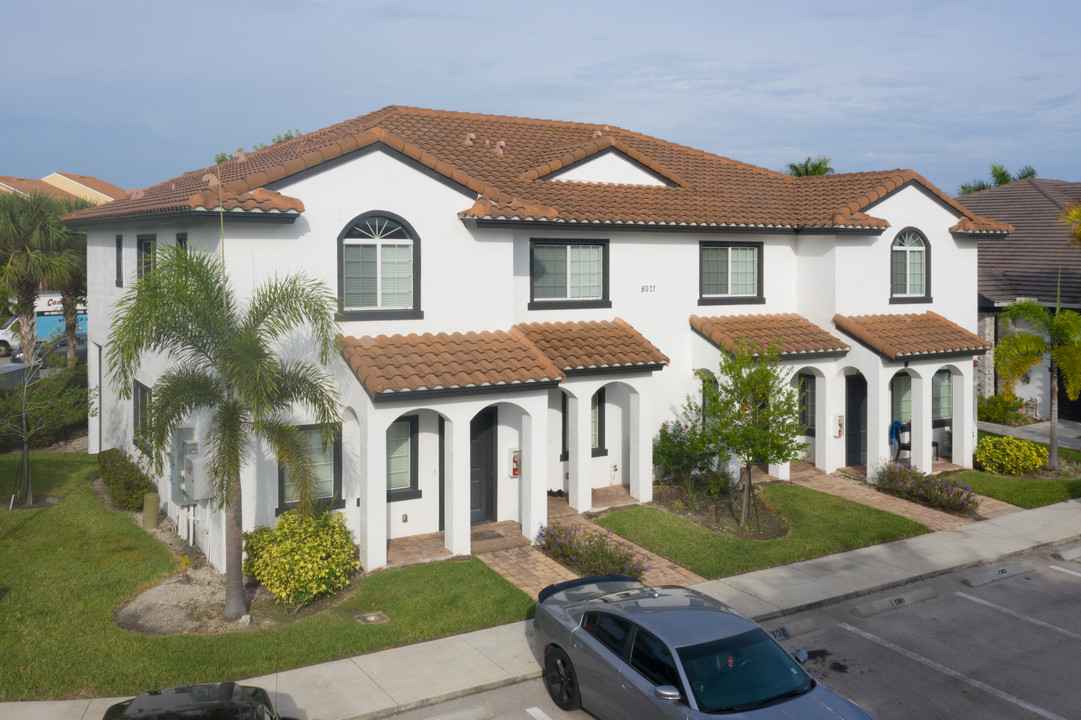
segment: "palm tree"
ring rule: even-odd
[[[830,165],[831,160],[828,156],[820,155],[813,158],[808,155],[807,159],[799,163],[791,162],[786,165],[785,173],[798,177],[824,175],[831,175],[835,173],[834,169]]]
[[[990,182],[977,178],[970,182],[962,183],[957,190],[959,196],[1007,184],[1014,181],[1037,177],[1037,171],[1030,165],[1025,165],[1012,175],[1002,164],[992,163],[990,167]]]
[[[61,296],[61,306],[65,324],[65,335],[67,339],[67,367],[74,367],[76,360],[76,348],[77,322],[79,305],[85,300],[87,279],[86,270],[86,232],[65,228],[60,240],[60,252],[70,256],[72,264],[71,271],[55,278],[46,278],[45,283],[48,289],[58,291]],[[62,216],[75,211],[94,206],[92,202],[79,198],[68,200],[58,200],[58,208]]]
[[[1071,241],[1076,244],[1081,244],[1081,203],[1067,208],[1063,212],[1060,221],[1063,225],[1067,227],[1071,235]]]
[[[241,470],[256,441],[266,442],[298,485],[301,514],[311,514],[316,478],[308,442],[287,419],[293,407],[304,407],[321,425],[323,443],[333,442],[339,417],[338,395],[325,369],[311,362],[281,359],[273,347],[284,336],[296,330],[311,332],[320,363],[327,364],[337,349],[336,300],[322,283],[297,275],[273,278],[256,288],[244,308],[225,278],[224,263],[216,256],[171,246],[158,250],[155,267],[131,287],[117,304],[107,354],[111,384],[124,399],[131,398],[134,380],[144,355],[159,353],[173,361],[152,386],[144,423],[134,430],[141,446],[147,449],[156,472],[162,473],[165,454],[177,428],[193,414],[204,412],[209,421],[205,429],[207,469],[215,488],[217,506],[224,509],[226,530],[226,619],[237,619],[247,611],[243,590],[242,560],[243,544]]]
[[[0,285],[15,297],[14,312],[19,318],[22,345],[27,362],[33,362],[37,336],[35,305],[43,281],[66,282],[72,273],[76,272],[80,261],[77,253],[67,251],[66,245],[70,232],[59,220],[63,208],[56,199],[42,193],[23,195],[15,193],[0,194]],[[81,260],[85,266],[85,252]]]
[[[1068,397],[1075,401],[1081,393],[1081,315],[1071,310],[1062,310],[1059,302],[1054,312],[1034,299],[1020,299],[1008,306],[1001,315],[1011,323],[1023,322],[1030,330],[1015,330],[998,341],[995,350],[995,365],[1001,375],[1005,395],[1011,396],[1018,380],[1027,380],[1034,365],[1042,364],[1045,356],[1049,356],[1050,390],[1050,412],[1049,467],[1053,470],[1059,469],[1057,433],[1058,407],[1058,382],[1061,375]]]

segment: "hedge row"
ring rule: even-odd
[[[111,496],[118,504],[127,509],[136,511],[142,509],[145,493],[156,492],[156,488],[142,470],[135,464],[127,453],[118,449],[108,449],[98,454],[99,465],[101,469],[102,479]]]

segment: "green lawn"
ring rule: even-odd
[[[765,541],[738,538],[711,531],[682,518],[651,507],[637,507],[614,511],[596,521],[600,525],[656,554],[669,559],[710,580],[921,534],[929,531],[922,524],[834,496],[795,485],[771,485],[760,489],[760,497],[785,518],[791,530],[787,536]]]
[[[142,636],[117,628],[112,613],[143,586],[153,584],[177,568],[168,551],[124,514],[107,510],[88,485],[97,472],[96,459],[84,455],[35,453],[32,459],[35,492],[62,496],[54,507],[25,511],[0,511],[0,681],[0,701],[133,694],[152,688],[196,682],[247,678],[291,668],[530,618],[534,601],[477,560],[437,563],[378,573],[362,580],[353,598],[311,617],[270,629],[214,635]],[[9,493],[18,458],[14,454],[0,456],[0,491]],[[381,610],[392,619],[384,625],[362,625],[352,618],[361,611]]]
[[[1050,479],[997,475],[980,471],[965,471],[958,476],[961,482],[968,484],[976,493],[997,499],[1016,506],[1029,509],[1039,507],[1074,498],[1081,497],[1081,478],[1054,478]]]

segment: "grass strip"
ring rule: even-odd
[[[1075,498],[1081,497],[1081,478],[1038,478],[997,475],[980,471],[965,471],[958,476],[960,480],[971,487],[975,492],[1016,506],[1028,509],[1040,507]]]
[[[612,512],[596,520],[598,524],[658,555],[673,561],[708,579],[720,578],[926,533],[928,529],[924,525],[896,515],[801,486],[778,484],[759,489],[759,501],[767,503],[785,519],[791,530],[786,536],[769,540],[745,539],[714,532],[683,518],[652,507],[640,506]]]

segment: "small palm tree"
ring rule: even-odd
[[[1007,184],[1014,181],[1037,177],[1037,171],[1030,165],[1025,165],[1012,175],[1002,164],[992,163],[989,171],[991,182],[978,178],[970,182],[962,183],[958,189],[958,195],[964,195]]]
[[[226,513],[226,619],[237,619],[247,611],[243,590],[242,560],[243,546],[241,470],[257,439],[268,443],[298,486],[300,513],[311,514],[316,480],[308,442],[287,419],[294,407],[303,406],[321,423],[323,443],[333,442],[339,417],[339,398],[325,369],[309,362],[283,360],[274,350],[282,337],[296,330],[311,331],[320,363],[327,364],[337,348],[336,300],[323,284],[297,275],[273,278],[257,288],[243,308],[226,280],[222,261],[215,256],[171,246],[159,250],[154,268],[129,289],[117,304],[107,352],[111,384],[123,398],[129,398],[142,357],[157,352],[173,361],[152,386],[144,426],[134,429],[159,475],[175,430],[193,414],[204,412],[209,419],[205,429],[207,468],[216,490],[216,502]]]
[[[1067,227],[1071,235],[1071,241],[1076,244],[1081,244],[1081,204],[1077,204],[1065,209],[1060,220],[1063,225]]]
[[[1011,323],[1023,322],[1030,330],[1015,330],[998,341],[995,350],[995,365],[1001,375],[1005,395],[1011,396],[1018,380],[1028,380],[1032,367],[1043,363],[1045,355],[1049,357],[1050,391],[1050,429],[1048,466],[1053,470],[1059,469],[1057,431],[1058,409],[1058,382],[1061,375],[1068,397],[1075,401],[1081,393],[1081,315],[1071,310],[1064,310],[1058,305],[1054,312],[1034,299],[1021,299],[1009,305],[1001,315]]]
[[[828,156],[820,155],[813,158],[808,156],[806,160],[797,163],[791,162],[786,165],[785,173],[798,177],[825,175],[831,175],[836,173],[830,164],[831,160]]]
[[[78,253],[68,251],[67,244],[71,232],[59,221],[63,209],[56,199],[42,193],[23,195],[16,193],[2,193],[0,197],[0,285],[15,297],[14,312],[19,318],[21,342],[27,362],[33,362],[37,338],[35,304],[43,282],[66,282],[73,273],[77,273],[80,262]],[[85,251],[81,261],[85,267]]]

